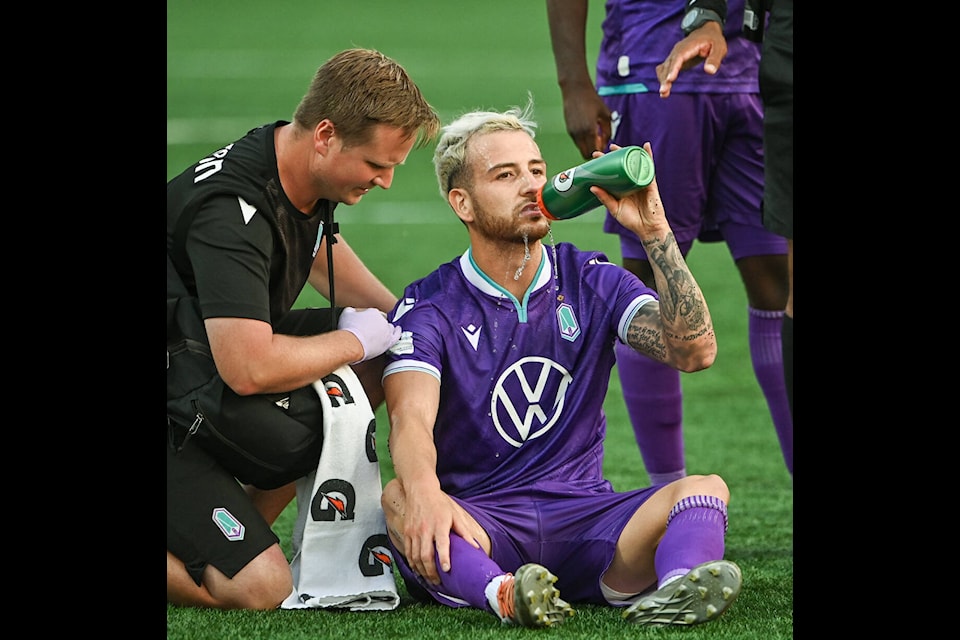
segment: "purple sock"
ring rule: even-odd
[[[793,415],[793,321],[793,317],[784,315],[782,334],[782,348],[785,383],[790,410],[791,420]],[[790,470],[792,476],[792,446],[791,449],[791,463]]]
[[[750,353],[755,374],[768,406],[788,472],[793,475],[793,425],[792,414],[786,388],[781,329],[784,317],[784,311],[765,311],[748,308],[749,322],[748,326]]]
[[[666,531],[659,544],[655,554],[655,566],[658,579],[658,587],[671,577],[684,575],[696,566],[705,562],[722,559],[725,547],[724,537],[727,526],[727,508],[725,503],[715,496],[695,495],[683,499],[675,505],[668,516]]]
[[[652,485],[672,481],[686,476],[682,422],[682,393],[680,375],[678,371],[636,352],[618,341],[616,345],[617,368],[622,387],[623,396],[645,467]]]
[[[441,585],[435,586],[413,574],[400,554],[395,552],[395,557],[399,558],[398,567],[410,591],[410,583],[413,582],[437,601],[448,606],[457,607],[469,606],[483,610],[490,611],[485,593],[486,586],[492,578],[505,573],[483,550],[475,548],[458,535],[450,533],[450,548],[451,570],[447,573],[440,570]],[[439,558],[435,553],[435,561],[439,569]]]

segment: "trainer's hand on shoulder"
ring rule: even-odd
[[[352,307],[343,308],[338,324],[338,329],[351,332],[360,342],[363,349],[363,357],[350,364],[356,364],[379,356],[392,346],[401,338],[401,327],[388,322],[384,313],[378,309],[370,308],[359,310]]]

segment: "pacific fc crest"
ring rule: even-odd
[[[561,336],[566,340],[573,342],[580,335],[581,331],[573,309],[568,303],[562,303],[557,306],[556,313]]]

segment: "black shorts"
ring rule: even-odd
[[[272,545],[280,540],[257,510],[239,482],[199,446],[187,446],[178,453],[167,443],[167,550],[183,562],[196,584],[200,585],[204,569],[209,563],[231,579],[252,560]]]
[[[763,224],[769,230],[788,239],[793,239],[793,12],[793,0],[775,0],[770,15],[768,27],[764,37],[759,73],[760,91],[764,108],[764,181]]]

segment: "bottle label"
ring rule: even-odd
[[[554,189],[559,192],[566,192],[573,186],[574,180],[574,175],[576,171],[576,167],[561,172],[554,177],[553,184]]]
[[[642,147],[630,146],[603,155],[562,171],[551,178],[539,189],[537,196],[538,205],[545,216],[553,220],[572,218],[600,206],[600,202],[589,189],[593,185],[600,186],[613,196],[619,198],[632,191],[647,186],[654,178],[654,168],[652,160]]]

